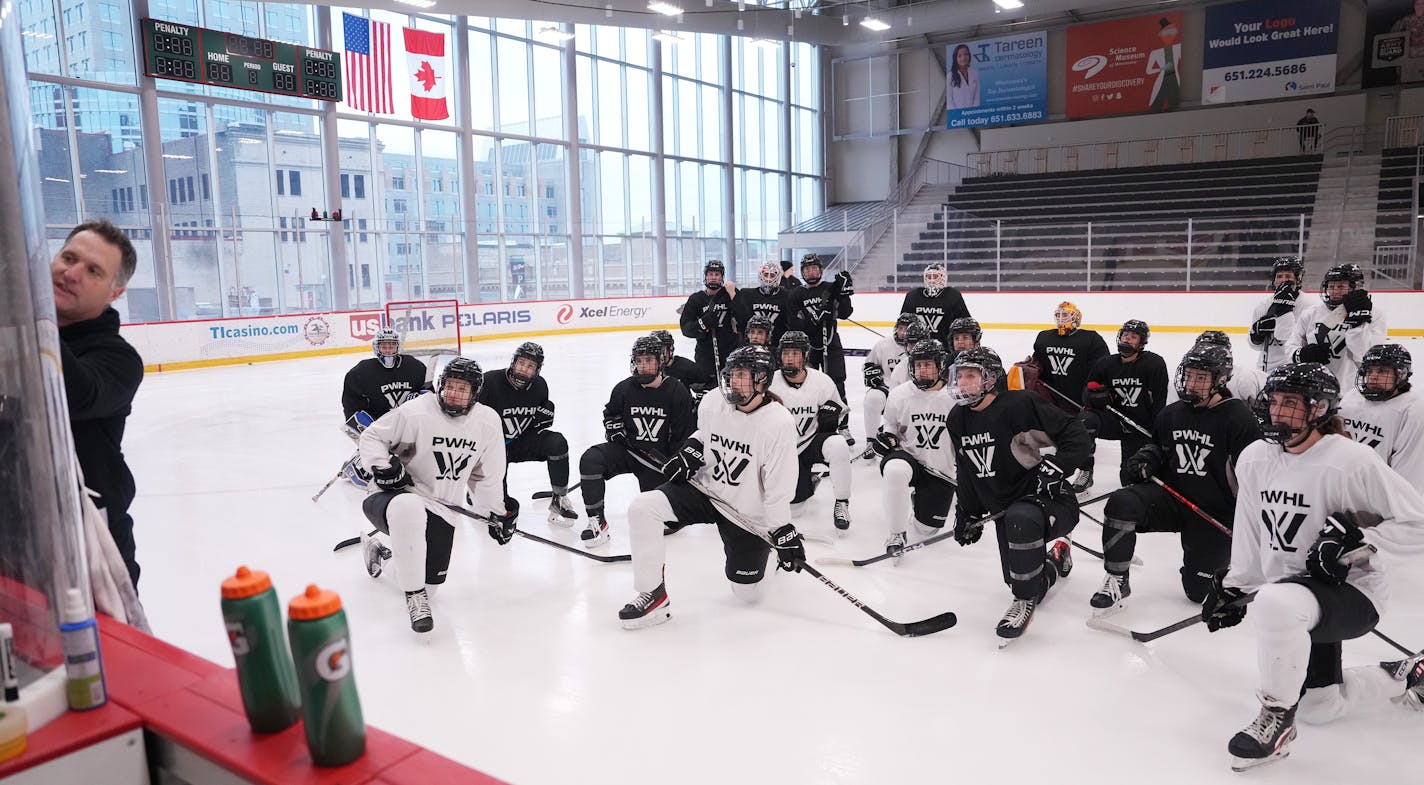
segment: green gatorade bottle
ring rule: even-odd
[[[230,644],[234,655],[240,690],[246,714],[253,731],[260,733],[278,732],[292,726],[300,718],[300,700],[296,676],[287,650],[279,601],[268,574],[241,566],[235,574],[221,583],[221,609]]]
[[[348,627],[339,596],[334,592],[309,585],[304,593],[290,601],[288,609],[288,634],[301,692],[307,742],[313,762],[319,766],[337,766],[349,764],[365,752],[365,728],[352,669]]]

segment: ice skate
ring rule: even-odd
[[[605,544],[609,541],[609,529],[607,521],[603,514],[599,513],[589,519],[588,526],[579,534],[585,548],[590,549]]]
[[[996,628],[996,633],[1000,639],[998,648],[1003,649],[1021,636],[1031,622],[1036,607],[1037,601],[1031,599],[1025,600],[1016,598],[1009,607]]]
[[[623,607],[618,614],[624,629],[633,630],[656,625],[670,620],[670,602],[665,589],[665,584],[660,584],[651,592],[640,593],[634,600]]]
[[[554,494],[550,499],[548,514],[548,521],[551,525],[563,528],[570,528],[577,519],[578,515],[566,494]]]
[[[842,534],[850,528],[849,501],[844,499],[838,499],[835,503],[833,513],[833,524],[835,529]]]
[[[1228,751],[1233,757],[1232,771],[1240,772],[1270,763],[1289,756],[1289,744],[1297,736],[1294,725],[1295,707],[1285,708],[1263,706],[1256,720],[1245,729],[1234,736],[1228,744]]]
[[[1094,615],[1104,615],[1121,609],[1123,602],[1131,593],[1129,577],[1127,573],[1119,575],[1111,573],[1106,573],[1102,587],[1090,598],[1090,605],[1099,611]]]
[[[364,537],[363,550],[364,560],[368,574],[372,578],[378,578],[382,573],[384,560],[391,558],[392,552],[377,539],[372,536]]]
[[[418,633],[427,633],[433,629],[433,620],[429,598],[426,589],[422,588],[416,591],[405,593],[405,597],[412,630]]]

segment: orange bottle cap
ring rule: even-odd
[[[267,572],[251,570],[245,565],[238,568],[235,575],[224,579],[221,585],[221,594],[223,599],[235,600],[255,596],[272,588],[272,582]]]
[[[339,595],[335,591],[321,589],[314,584],[310,584],[306,589],[304,593],[292,599],[289,604],[288,615],[291,620],[313,620],[328,617],[340,611],[342,607]]]

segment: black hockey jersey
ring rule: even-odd
[[[1235,398],[1227,398],[1208,408],[1192,406],[1183,401],[1177,401],[1164,408],[1157,417],[1153,426],[1154,442],[1167,451],[1168,461],[1159,478],[1228,527],[1232,526],[1237,490],[1235,463],[1245,447],[1260,438],[1259,423],[1247,404]]]
[[[1098,360],[1108,356],[1109,350],[1102,336],[1095,331],[1082,329],[1060,336],[1055,328],[1039,332],[1034,343],[1032,356],[1041,368],[1040,381],[1050,386],[1074,402],[1081,401],[1089,374]],[[1055,396],[1058,407],[1069,412],[1077,412],[1077,407]]]
[[[522,390],[509,383],[506,369],[497,369],[484,372],[482,388],[479,395],[479,402],[491,408],[499,417],[507,445],[520,439],[546,430],[552,426],[555,408],[549,397],[548,384],[542,376],[537,376]]]
[[[920,316],[928,326],[933,336],[948,347],[951,343],[949,331],[951,323],[958,318],[971,316],[962,295],[957,289],[947,286],[932,298],[924,287],[917,287],[906,294],[900,309],[901,314],[912,313]]]
[[[960,505],[971,514],[990,514],[999,512],[1018,499],[1033,495],[1037,485],[1036,473],[1043,447],[1055,447],[1054,460],[1069,476],[1082,466],[1091,455],[1091,444],[1085,427],[1081,421],[1049,405],[1038,396],[1020,389],[997,394],[984,410],[977,412],[966,406],[957,406],[949,414],[946,427],[954,445]],[[1076,505],[1074,496],[1066,490],[1056,501]]]
[[[846,377],[843,351],[836,320],[848,318],[854,311],[850,295],[841,295],[835,284],[823,280],[818,286],[795,289],[789,292],[793,312],[788,329],[801,330],[807,333],[812,349],[808,362],[810,366],[823,370],[834,379],[843,381]]]
[[[666,377],[656,388],[645,387],[630,377],[619,382],[613,389],[603,415],[605,419],[621,418],[628,438],[634,448],[650,448],[659,456],[671,456],[696,429],[696,408],[690,392],[678,379]]]
[[[692,293],[684,304],[680,318],[680,330],[684,336],[696,340],[695,361],[705,375],[715,374],[727,357],[738,345],[736,334],[736,320],[732,310],[733,299],[724,287],[709,295],[705,289]],[[709,329],[703,330],[704,321]],[[714,349],[718,354],[714,360]]]
[[[706,374],[694,361],[681,356],[675,355],[664,369],[664,374],[671,378],[681,381],[684,385],[690,388],[694,385],[715,385],[716,379]]]
[[[426,367],[420,360],[408,355],[401,355],[396,368],[386,369],[375,356],[358,363],[346,374],[343,385],[342,400],[343,416],[349,420],[357,411],[365,411],[374,419],[378,419],[397,405],[409,393],[417,393],[425,383]]]
[[[786,289],[778,287],[768,292],[764,292],[759,288],[739,289],[733,303],[733,310],[736,317],[738,331],[745,336],[747,323],[753,316],[760,315],[771,319],[773,323],[771,341],[774,346],[786,330],[791,308],[789,295]]]
[[[1134,361],[1125,363],[1119,353],[1097,360],[1088,376],[1088,382],[1096,381],[1111,390],[1114,408],[1149,430],[1158,413],[1162,411],[1167,402],[1168,374],[1165,362],[1160,355],[1144,349]],[[1104,411],[1104,417],[1117,417]],[[1085,382],[1084,402],[1087,395]]]

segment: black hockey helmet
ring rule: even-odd
[[[771,337],[774,331],[774,321],[769,317],[764,314],[756,314],[748,319],[744,332],[749,345],[770,346]],[[759,330],[765,332],[765,337],[761,343],[754,343],[752,340],[752,330]]]
[[[520,344],[513,352],[509,366],[506,370],[506,378],[515,388],[523,389],[529,385],[536,376],[541,372],[545,357],[544,351],[539,344],[527,341]],[[522,358],[527,359],[535,365],[535,372],[529,377],[523,377],[515,372],[515,362]]]
[[[398,367],[400,364],[403,341],[399,332],[392,328],[386,327],[377,330],[372,341],[372,352],[384,368],[390,369]],[[394,345],[395,349],[393,354],[386,354],[382,352],[382,344]]]
[[[809,365],[811,346],[809,337],[804,331],[792,330],[783,334],[777,346],[777,351],[775,359],[775,365],[779,366],[784,376],[788,377],[794,376]],[[789,349],[799,350],[802,354],[802,362],[800,367],[792,368],[787,366],[782,359],[784,352]]]
[[[1375,401],[1387,400],[1412,389],[1409,381],[1412,370],[1412,357],[1408,350],[1398,344],[1380,344],[1372,347],[1365,353],[1357,371],[1356,388],[1365,399]],[[1396,375],[1393,386],[1387,389],[1374,389],[1367,386],[1366,382],[1368,370],[1374,367],[1383,367],[1392,369]]]
[[[949,336],[952,344],[955,334],[965,333],[969,334],[972,338],[973,343],[976,347],[980,345],[982,338],[982,329],[979,323],[974,319],[970,317],[960,317],[953,320],[949,327]]]
[[[630,373],[638,384],[644,385],[652,383],[665,366],[666,362],[663,355],[664,349],[661,341],[654,335],[645,335],[635,339],[630,355]],[[650,375],[638,373],[637,363],[639,356],[651,356],[658,362],[658,372]]]
[[[741,406],[751,401],[756,395],[765,393],[770,385],[775,366],[770,353],[767,349],[757,346],[748,346],[736,349],[729,355],[722,369],[723,393],[725,399],[734,406]],[[732,384],[734,372],[738,370],[750,371],[753,390],[749,396],[743,396],[735,391]]]
[[[1303,279],[1304,269],[1304,264],[1300,257],[1296,256],[1282,256],[1273,259],[1271,277],[1273,288],[1279,274],[1284,271],[1293,272],[1297,284]]]
[[[923,319],[918,314],[910,313],[902,313],[896,319],[893,335],[893,339],[898,345],[905,346],[907,343],[907,331],[910,325],[915,324],[924,325]]]
[[[1326,305],[1332,308],[1338,306],[1340,302],[1331,298],[1328,292],[1330,283],[1344,281],[1349,283],[1349,292],[1362,287],[1364,283],[1364,273],[1358,264],[1344,263],[1334,265],[1328,269],[1322,281],[1321,288],[1321,296]]]
[[[1178,366],[1175,376],[1175,389],[1179,399],[1193,406],[1199,405],[1209,399],[1212,393],[1222,392],[1225,388],[1225,383],[1232,376],[1234,362],[1230,350],[1218,344],[1207,342],[1197,342],[1183,357]],[[1186,371],[1190,369],[1200,370],[1211,374],[1211,392],[1204,396],[1193,394],[1188,391]]]
[[[1194,341],[1195,345],[1206,344],[1221,346],[1231,351],[1232,345],[1229,337],[1223,330],[1206,330],[1199,334]]]
[[[949,356],[942,342],[932,337],[912,345],[906,360],[909,364],[910,379],[916,387],[923,390],[928,389],[943,379],[947,372],[949,364]],[[936,370],[935,376],[928,380],[921,379],[916,368],[916,363],[923,360],[929,360],[934,362]]]
[[[1006,374],[1000,356],[991,348],[980,346],[959,353],[949,371],[950,395],[956,405],[973,406],[981,402],[986,395],[994,392]],[[978,370],[981,382],[977,390],[966,392],[959,384],[959,371],[968,369]]]
[[[903,344],[908,350],[913,348],[916,344],[932,337],[932,334],[928,326],[921,317],[916,317],[916,321],[906,327]]]
[[[1338,380],[1325,366],[1317,363],[1286,363],[1271,371],[1253,408],[1261,427],[1263,441],[1290,446],[1297,442],[1313,428],[1320,428],[1338,413],[1341,392]],[[1269,410],[1270,396],[1274,393],[1292,393],[1302,397],[1307,411],[1306,420],[1297,427],[1287,423],[1275,424]],[[1316,409],[1324,406],[1317,415]]]
[[[482,388],[483,374],[478,362],[473,359],[461,356],[452,358],[444,366],[440,373],[437,388],[441,410],[450,417],[460,417],[468,413],[475,403]],[[453,404],[445,398],[445,389],[447,384],[451,379],[466,380],[470,386],[470,398],[462,405]]]
[[[1150,327],[1145,321],[1137,319],[1128,319],[1121,327],[1117,335],[1117,349],[1120,354],[1130,357],[1135,355],[1144,349],[1150,339]],[[1136,334],[1140,340],[1138,347],[1133,347],[1125,343],[1122,339],[1126,333]]]
[[[664,366],[670,363],[675,353],[675,340],[669,330],[654,330],[649,336],[657,341],[662,350],[663,354],[662,360]]]
[[[802,278],[807,285],[813,286],[820,282],[824,268],[823,263],[819,255],[813,252],[808,252],[801,257],[800,267],[802,274]],[[812,266],[816,268],[816,275],[813,277],[807,274],[807,266]]]
[[[726,268],[722,261],[715,259],[707,261],[704,267],[704,285],[708,288],[715,290],[723,288],[726,275]],[[716,273],[721,276],[721,280],[711,281],[707,280],[708,275]]]

